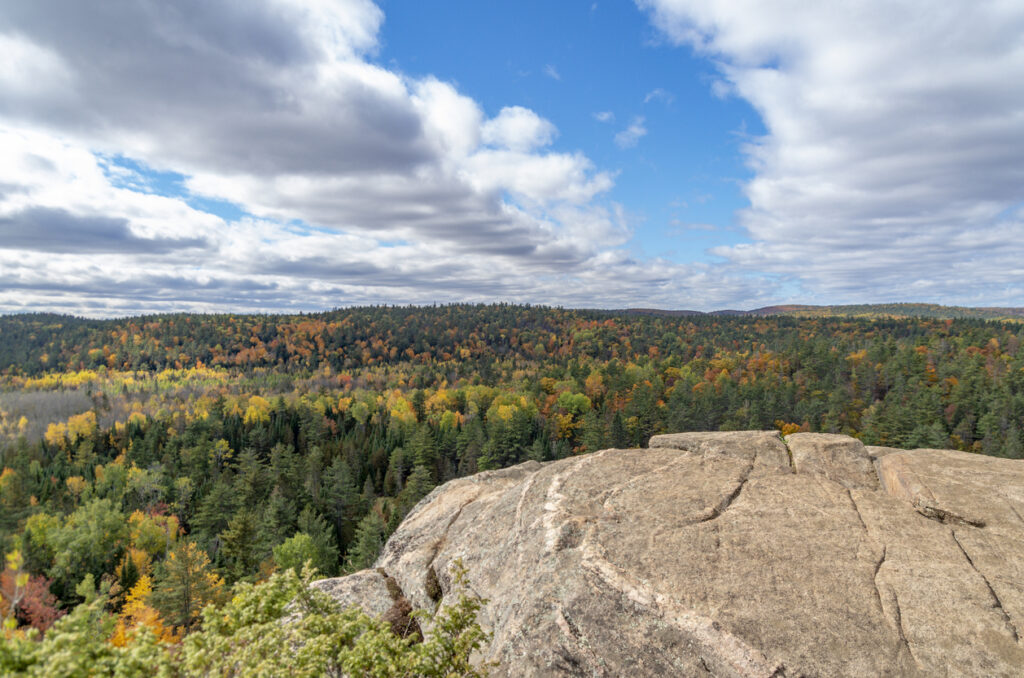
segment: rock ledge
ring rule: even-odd
[[[480,619],[495,634],[483,657],[500,661],[496,676],[591,676],[656,675],[756,677],[835,676],[1020,676],[1024,653],[1024,463],[944,450],[900,450],[864,446],[852,437],[797,433],[782,440],[775,431],[655,435],[648,449],[610,450],[545,464],[531,463],[448,482],[420,501],[386,545],[376,567],[394,580],[413,607],[429,608],[452,592],[449,565],[459,557],[469,569],[474,591],[488,600]],[[384,575],[363,573],[320,585],[374,610],[392,604],[381,588]]]

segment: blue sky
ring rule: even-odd
[[[713,96],[710,84],[718,77],[712,61],[669,43],[630,2],[447,2],[444,14],[428,3],[398,0],[380,4],[388,16],[383,28],[379,60],[388,66],[420,77],[431,74],[453,81],[493,116],[510,103],[534,109],[555,124],[560,132],[552,147],[566,151],[581,149],[598,165],[618,172],[608,198],[626,205],[636,232],[631,244],[639,256],[661,255],[677,261],[707,260],[708,245],[740,242],[733,216],[745,203],[740,183],[750,176],[739,147],[746,137],[765,133],[759,117],[744,99]],[[619,148],[614,137],[640,117],[647,132],[632,148]],[[614,117],[603,123],[594,116],[609,113]],[[707,225],[719,229],[712,236]]]
[[[812,6],[793,0],[765,6],[752,0],[650,0],[599,2],[348,0],[91,4],[42,0],[0,8],[0,166],[0,312],[50,310],[97,316],[167,311],[309,311],[353,304],[511,301],[587,307],[748,308],[777,303],[855,303],[915,301],[973,305],[1024,305],[1024,91],[1012,84],[1024,80],[1024,8],[954,0],[939,7],[917,0]]]

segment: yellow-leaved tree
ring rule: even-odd
[[[180,639],[180,630],[176,631],[173,626],[166,626],[157,610],[149,606],[148,601],[152,591],[152,584],[149,575],[142,575],[130,591],[127,596],[110,641],[115,647],[123,647],[129,643],[133,635],[139,630],[144,627],[149,629],[157,640],[166,644],[177,643]]]

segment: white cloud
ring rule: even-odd
[[[479,104],[451,84],[431,77],[411,78],[370,62],[383,14],[368,0],[256,0],[244,3],[196,3],[187,10],[126,0],[95,5],[41,0],[13,5],[0,16],[0,33],[9,58],[0,68],[0,277],[0,311],[51,309],[95,316],[177,310],[307,310],[355,303],[512,300],[577,305],[673,304],[679,294],[698,296],[711,306],[728,294],[757,297],[758,289],[743,278],[661,261],[637,262],[623,248],[632,233],[622,210],[605,197],[615,178],[581,153],[551,151],[556,127],[530,109],[512,106],[486,120]],[[248,215],[238,220],[223,219],[188,204],[196,196],[233,202]],[[157,196],[160,182],[134,165],[183,176],[181,190]]]
[[[478,106],[472,99],[458,93],[453,86],[433,78],[428,78],[413,85],[414,93],[411,98],[414,107],[419,114],[425,137],[433,148],[437,158],[443,158],[448,155],[450,160],[465,158],[477,147],[480,143],[482,114]]]
[[[623,149],[635,147],[641,138],[645,136],[648,132],[645,126],[645,118],[641,116],[633,117],[633,119],[629,126],[615,135],[614,140],[617,146]]]
[[[474,185],[481,191],[508,190],[527,203],[545,205],[558,201],[576,204],[588,202],[597,195],[612,188],[612,176],[604,172],[593,174],[591,162],[581,154],[549,154],[541,156],[510,150],[485,150],[474,155],[468,163]]]
[[[190,207],[183,200],[116,187],[99,159],[87,150],[35,132],[5,130],[0,137],[6,151],[0,162],[0,308],[6,311],[47,309],[95,316],[174,311],[314,310],[355,303],[514,300],[559,304],[628,306],[644,299],[670,306],[681,292],[715,303],[739,290],[757,296],[748,281],[724,279],[713,271],[659,261],[637,262],[618,249],[631,235],[620,209],[605,209],[588,201],[609,179],[598,173],[586,185],[587,162],[582,156],[538,156],[510,151],[485,151],[474,155],[474,173],[485,193],[500,184],[540,202],[521,207],[503,202],[490,217],[498,222],[482,235],[472,228],[474,222],[451,224],[444,216],[406,215],[429,224],[402,231],[400,211],[417,209],[407,200],[393,206],[381,195],[369,197],[372,204],[393,212],[383,216],[392,232],[297,228],[280,219],[246,219],[230,223]],[[415,238],[425,228],[452,228],[445,238]],[[32,229],[42,224],[49,230],[25,231],[26,214],[34,210]],[[707,281],[715,289],[710,295],[700,286]]]
[[[561,80],[561,76],[559,72],[556,67],[550,64],[546,64],[543,70],[546,75],[551,78],[555,80]]]
[[[768,132],[745,148],[754,176],[745,188],[751,206],[738,216],[754,242],[715,250],[745,269],[790,276],[800,282],[808,300],[861,301],[915,298],[959,303],[1020,304],[1024,294],[1024,222],[1011,211],[1024,200],[1024,87],[1016,86],[1024,80],[1024,5],[1016,2],[979,3],[962,0],[933,4],[906,0],[809,4],[796,0],[767,4],[749,0],[721,4],[699,0],[638,0],[664,34],[719,63],[721,80],[713,84],[716,94],[743,97],[760,113]]]
[[[13,93],[19,98],[31,100],[40,96],[56,96],[70,83],[71,71],[60,55],[49,49],[35,44],[19,35],[0,33],[0,54],[5,55],[0,62],[0,91]]]
[[[497,117],[487,121],[482,128],[482,138],[485,143],[514,150],[528,151],[551,144],[558,132],[553,124],[539,116],[531,110],[517,106],[503,108]]]
[[[598,121],[604,123],[609,123],[614,121],[615,117],[613,112],[610,111],[594,112],[593,117]]]
[[[674,96],[669,92],[662,88],[655,88],[646,94],[644,98],[644,103],[647,104],[653,101],[661,101],[669,105],[674,100]]]

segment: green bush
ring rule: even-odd
[[[125,647],[115,647],[109,643],[115,617],[103,610],[108,600],[104,594],[86,595],[86,601],[54,625],[41,641],[34,635],[9,634],[0,645],[0,674],[7,676],[112,676],[128,678],[172,678],[198,676],[307,677],[325,676],[406,677],[485,677],[488,667],[474,667],[469,660],[488,638],[475,619],[484,601],[466,594],[465,570],[457,563],[454,576],[460,593],[454,605],[441,607],[436,613],[414,612],[431,628],[422,642],[394,634],[387,622],[375,620],[355,608],[343,610],[328,595],[309,586],[316,572],[307,566],[300,575],[293,569],[284,569],[258,585],[244,582],[235,586],[231,601],[221,606],[210,605],[203,611],[201,629],[186,636],[179,645],[163,645],[145,628],[133,633]]]
[[[279,568],[300,571],[305,562],[314,562],[317,557],[317,550],[312,538],[307,534],[299,532],[273,548],[273,558]]]

